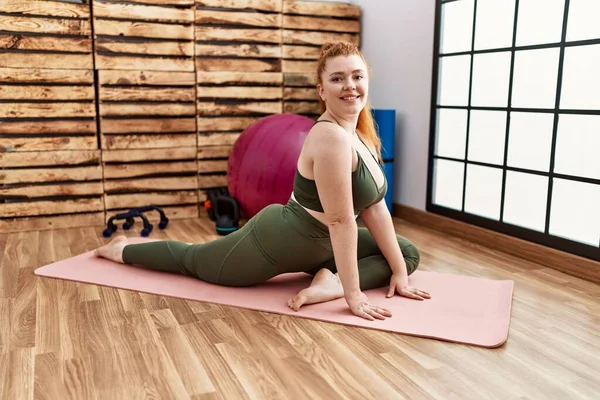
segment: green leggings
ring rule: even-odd
[[[227,286],[249,286],[259,284],[281,274],[299,272],[314,274],[323,267],[337,273],[328,228],[309,214],[291,199],[286,205],[275,204],[267,206],[238,230],[228,235],[206,243],[191,245],[175,241],[162,241],[128,245],[123,249],[123,262],[157,270],[184,274],[210,283]],[[367,228],[358,228],[358,265],[361,290],[365,290],[387,286],[392,273],[390,267]],[[415,246],[406,239],[397,234],[397,239],[406,263],[408,275],[412,274],[418,267],[420,256]]]

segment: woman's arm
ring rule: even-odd
[[[319,196],[326,218],[331,238],[335,262],[347,301],[361,293],[359,283],[357,259],[357,250],[358,232],[353,208],[352,185],[351,177],[352,171],[352,147],[349,135],[336,125],[322,124],[318,132],[319,138],[318,143],[314,143],[313,172]]]
[[[343,289],[345,299],[351,311],[356,315],[370,320],[381,319],[391,316],[390,311],[371,304],[366,295],[361,291],[358,270],[358,257],[357,253],[358,239],[358,230],[354,213],[352,189],[352,167],[353,149],[350,136],[339,127],[332,125],[318,131],[318,142],[313,144],[313,173],[321,203],[324,211],[331,239],[335,262]]]
[[[398,276],[407,283],[408,279],[407,270],[405,260],[397,241],[395,229],[392,218],[384,199],[366,209],[361,212],[361,217],[365,225],[375,240],[382,253],[390,265],[393,274]]]

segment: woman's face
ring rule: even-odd
[[[368,83],[367,68],[361,57],[357,55],[350,56],[339,56],[331,58],[327,61],[321,77],[322,83],[317,88],[320,96],[326,104],[328,110],[337,115],[358,115],[365,105],[367,100],[368,92]]]

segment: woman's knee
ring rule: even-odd
[[[416,271],[420,263],[420,253],[416,246],[405,238],[398,235],[398,243],[401,249],[407,267],[407,271],[409,275]]]
[[[411,245],[404,250],[404,256],[407,267],[408,274],[410,275],[416,271],[420,263],[420,254],[418,250],[415,245]]]

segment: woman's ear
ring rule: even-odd
[[[317,87],[317,91],[322,100],[325,101],[325,97],[322,85],[318,84]]]

